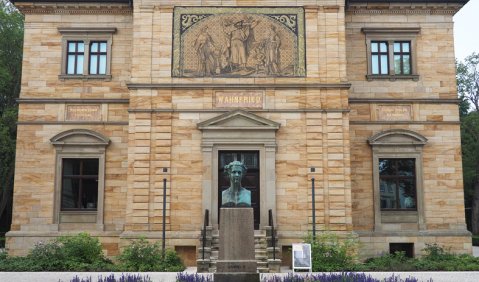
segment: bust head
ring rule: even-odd
[[[225,166],[224,169],[225,173],[229,176],[231,186],[241,187],[241,181],[243,176],[247,170],[246,166],[241,162],[237,161],[234,161]]]

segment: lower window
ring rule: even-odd
[[[416,167],[414,158],[379,158],[379,175],[380,197],[380,202],[381,210],[416,210],[417,206],[416,189]]]
[[[74,158],[64,158],[62,161],[62,179],[61,202],[61,211],[87,210],[96,211],[98,204],[98,185],[99,163],[99,159],[95,158],[84,159]]]

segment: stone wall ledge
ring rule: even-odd
[[[296,89],[300,88],[313,89],[349,89],[352,85],[349,83],[225,83],[183,83],[179,82],[177,83],[127,83],[127,87],[131,90],[142,89],[207,89],[263,89],[269,88],[274,89]]]

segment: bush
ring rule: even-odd
[[[311,244],[312,260],[313,272],[328,271],[326,272],[335,271],[355,270],[355,262],[357,258],[358,243],[354,238],[350,237],[340,240],[337,234],[329,232],[323,232],[314,239],[310,235],[306,241]]]
[[[212,276],[195,274],[182,273],[178,273],[176,277],[176,282],[212,282],[213,280]]]
[[[380,257],[372,258],[366,260],[365,265],[357,267],[364,271],[412,271],[416,269],[416,267],[413,259],[406,257],[404,252],[397,252],[393,254],[387,254]]]
[[[112,270],[114,267],[111,262],[104,257],[99,239],[90,237],[87,233],[81,233],[74,236],[63,236],[47,242],[37,242],[26,257],[9,257],[6,255],[0,256],[0,271],[92,271]]]
[[[141,238],[134,241],[124,249],[118,258],[120,262],[119,268],[124,271],[161,271],[174,272],[183,271],[185,268],[181,260],[173,250],[165,250],[165,256],[163,257],[162,251],[159,242],[153,243],[149,243],[145,238]]]

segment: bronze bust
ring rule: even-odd
[[[230,187],[222,192],[222,207],[251,207],[251,192],[241,186],[241,180],[247,169],[245,165],[241,162],[237,161],[233,161],[224,167],[224,172],[228,175],[230,182]]]

